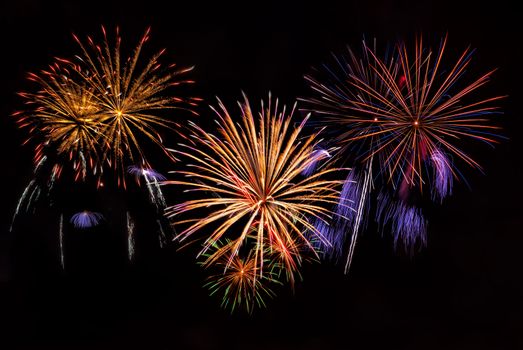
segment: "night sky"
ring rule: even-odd
[[[158,1],[51,1],[19,0],[0,4],[1,48],[0,120],[2,207],[0,225],[0,349],[474,349],[523,349],[523,217],[521,112],[522,91],[521,15],[508,1],[493,1],[486,4],[476,1],[316,1],[311,4],[277,1],[228,2],[170,1],[168,6]],[[331,52],[344,52],[346,45],[358,46],[362,38],[376,38],[381,44],[401,38],[411,40],[419,33],[432,43],[449,33],[448,54],[457,54],[469,45],[476,49],[471,74],[499,68],[484,94],[509,95],[501,104],[506,114],[497,117],[508,140],[493,148],[472,143],[465,146],[484,168],[485,174],[462,167],[469,184],[456,183],[454,194],[441,205],[430,205],[424,208],[429,220],[428,246],[412,258],[394,250],[391,237],[382,237],[371,224],[358,243],[350,275],[344,275],[341,267],[329,263],[304,265],[303,278],[293,290],[281,287],[266,309],[258,310],[251,316],[222,310],[217,299],[208,297],[202,286],[206,274],[194,262],[194,249],[179,251],[176,243],[160,251],[150,233],[151,216],[141,192],[135,188],[124,194],[116,190],[95,195],[80,186],[70,193],[63,184],[54,207],[41,203],[32,215],[23,215],[12,234],[8,230],[17,199],[32,176],[32,147],[21,145],[26,135],[9,115],[24,106],[15,92],[35,88],[25,78],[26,72],[42,70],[55,56],[68,57],[79,50],[70,33],[99,36],[102,23],[110,31],[119,25],[125,45],[133,46],[149,25],[152,29],[148,53],[167,47],[166,58],[182,66],[196,66],[192,76],[197,83],[183,92],[206,100],[198,109],[200,126],[210,127],[213,116],[207,104],[215,104],[217,95],[233,110],[243,90],[255,105],[270,92],[288,105],[309,92],[302,76],[329,58]],[[61,272],[57,244],[59,211],[72,212],[85,201],[113,212],[114,221],[101,229],[68,238],[66,251],[67,269]],[[122,214],[127,207],[139,213],[137,223],[139,247],[135,264],[127,264]],[[176,167],[160,157],[154,159],[163,173]],[[166,192],[169,204],[183,199],[175,190]]]

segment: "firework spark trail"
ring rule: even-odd
[[[28,200],[27,199],[27,203],[25,211],[28,212],[29,212],[32,203],[34,203],[38,200],[41,191],[39,186],[37,185],[36,185],[31,193]]]
[[[363,183],[360,192],[359,201],[357,207],[357,211],[356,216],[354,222],[352,226],[352,233],[348,251],[347,256],[345,267],[345,273],[347,273],[351,266],[359,231],[361,229],[363,217],[366,210],[364,209],[368,207],[367,201],[372,185],[372,157],[367,163],[366,169],[364,171]]]
[[[80,150],[79,152],[79,156],[81,161],[82,167],[81,165],[82,173],[82,178],[85,182],[85,180],[87,176],[87,162],[85,157],[83,153],[84,152]]]
[[[310,165],[305,168],[301,173],[305,176],[311,176],[316,170],[319,162],[325,159],[326,158],[330,158],[331,156],[328,151],[321,149],[317,149],[312,156],[314,160],[314,161],[310,163]]]
[[[129,166],[127,170],[129,174],[134,175],[138,184],[141,184],[141,177],[144,181],[148,192],[150,202],[155,205],[158,211],[162,213],[167,205],[160,185],[160,181],[165,181],[166,177],[153,169],[142,166],[134,165],[133,166]],[[168,239],[161,222],[158,218],[156,221],[158,225],[158,233],[159,245],[163,248],[167,243]]]
[[[29,211],[31,204],[37,201],[41,192],[40,187],[36,182],[36,177],[39,171],[46,161],[48,156],[42,156],[38,161],[35,166],[33,173],[34,177],[24,189],[17,203],[17,205],[11,221],[9,232],[12,232],[16,218],[17,217],[27,195],[32,188],[31,196],[29,198],[26,205],[26,211]],[[36,196],[34,196],[36,190],[37,192]]]
[[[66,269],[65,268],[64,246],[64,240],[63,221],[63,213],[60,214],[59,225],[59,241],[60,257],[60,261],[62,270]]]
[[[434,201],[438,200],[442,202],[444,198],[452,194],[453,180],[454,175],[453,174],[450,161],[446,155],[440,150],[435,150],[431,156],[432,161],[434,170],[434,185],[432,191],[432,197]]]
[[[162,249],[166,244],[167,244],[168,240],[167,236],[163,228],[163,226],[160,220],[159,219],[157,220],[156,221],[158,225],[159,231],[158,239],[159,237],[159,244]]]
[[[35,184],[35,179],[34,179],[29,182],[29,183],[25,188],[17,204],[14,215],[13,216],[10,227],[10,232],[12,232],[17,215],[18,215],[23,203],[29,192],[33,186],[38,186],[36,185]]]
[[[424,218],[420,208],[412,207],[401,204],[398,205],[393,218],[391,219],[393,224],[392,227],[392,233],[394,237],[394,245],[397,250],[398,242],[400,239],[406,250],[413,254],[417,246],[418,248],[425,247],[427,242],[426,234],[427,230],[427,222]]]
[[[330,242],[330,246],[324,244],[317,239],[315,246],[328,258],[337,261],[343,254],[343,249],[345,245],[347,234],[352,231],[358,211],[356,206],[360,203],[361,191],[361,186],[359,183],[359,176],[353,168],[349,173],[342,187],[340,194],[339,201],[335,209],[336,215],[331,222],[316,220],[315,226],[323,235]]]
[[[135,254],[135,225],[133,220],[129,212],[126,212],[126,220],[127,236],[128,256],[128,260],[132,262],[134,260]]]
[[[203,197],[172,206],[167,211],[168,218],[175,219],[174,224],[190,225],[176,236],[183,241],[204,227],[214,223],[219,226],[207,237],[200,255],[204,253],[222,237],[229,237],[234,231],[239,234],[232,245],[226,245],[233,251],[229,256],[231,261],[244,243],[249,232],[256,226],[255,260],[259,265],[259,274],[263,273],[264,251],[268,242],[283,253],[285,266],[289,272],[297,270],[300,243],[305,243],[312,252],[314,248],[305,236],[305,232],[310,232],[326,244],[330,244],[313,225],[315,219],[330,220],[336,213],[326,208],[338,204],[339,194],[337,188],[343,184],[344,180],[330,180],[325,177],[341,169],[325,166],[312,175],[304,178],[301,174],[312,163],[317,161],[315,154],[320,140],[317,133],[302,139],[301,135],[306,119],[293,129],[291,117],[294,109],[288,115],[285,109],[279,111],[278,102],[272,107],[270,97],[268,107],[263,106],[257,121],[246,96],[241,106],[241,123],[234,122],[224,105],[219,101],[220,111],[216,110],[219,137],[206,132],[193,123],[195,146],[181,145],[186,151],[175,151],[195,163],[187,166],[196,170],[177,171],[191,181],[168,181],[164,183],[188,186],[190,191],[201,193]],[[195,210],[206,210],[211,212],[193,219],[179,220],[178,215]],[[210,264],[226,252],[220,249],[207,259]],[[325,150],[330,154],[336,149]]]
[[[155,204],[157,208],[164,208],[166,207],[166,203],[165,199],[161,190],[160,184],[157,179],[156,177],[149,177],[148,175],[144,175],[146,184],[147,187],[150,195],[150,198],[151,202]]]
[[[55,184],[57,178],[59,177],[61,170],[60,166],[55,164],[52,169],[50,178],[48,184],[48,195],[50,195],[50,193]]]
[[[166,180],[166,177],[160,173],[152,169],[134,165],[129,167],[128,168],[128,173],[135,176],[138,184],[140,184],[140,178],[143,177],[148,191],[150,200],[158,209],[163,210],[166,206],[166,202],[163,193],[161,189],[160,182]]]

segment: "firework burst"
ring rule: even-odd
[[[103,165],[107,164],[116,170],[119,185],[125,185],[125,163],[141,163],[149,167],[142,143],[149,140],[168,155],[159,132],[159,128],[180,131],[179,123],[163,114],[176,108],[195,113],[190,110],[201,99],[195,98],[185,99],[169,94],[170,87],[194,82],[182,77],[193,68],[179,69],[173,64],[164,66],[160,62],[165,49],[143,62],[142,55],[143,48],[149,37],[150,29],[146,32],[128,58],[122,56],[121,41],[118,30],[113,44],[102,26],[103,42],[99,45],[89,36],[84,44],[77,36],[73,36],[80,47],[80,53],[73,60],[57,58],[55,63],[39,74],[29,74],[29,79],[40,87],[36,93],[19,93],[25,99],[28,110],[15,113],[20,126],[29,128],[30,138],[37,139],[35,163],[40,162],[48,148],[60,155],[68,155],[66,162],[72,162],[77,178],[85,179],[89,169],[94,174],[101,174]]]
[[[167,215],[175,225],[187,225],[176,237],[183,241],[205,227],[213,229],[203,245],[202,255],[223,237],[231,238],[231,244],[207,257],[208,264],[214,262],[228,250],[229,258],[232,262],[251,231],[255,233],[254,253],[253,258],[259,274],[262,275],[267,245],[280,252],[282,261],[293,283],[292,272],[296,270],[303,243],[313,252],[313,246],[303,233],[308,231],[328,245],[327,239],[312,225],[315,220],[330,220],[335,213],[327,208],[337,203],[339,193],[338,188],[344,182],[332,179],[338,169],[331,167],[328,161],[322,164],[315,173],[307,177],[300,175],[313,164],[333,153],[334,149],[327,150],[319,156],[317,151],[320,140],[317,133],[305,138],[300,135],[307,119],[293,127],[291,119],[294,109],[288,115],[285,109],[279,111],[278,102],[272,107],[270,97],[267,107],[262,102],[262,110],[256,118],[246,97],[241,106],[241,123],[235,123],[224,105],[219,101],[217,125],[219,136],[208,133],[193,124],[195,146],[181,145],[185,150],[177,152],[192,161],[188,170],[176,172],[189,177],[188,181],[167,181],[167,183],[189,186],[188,191],[202,194],[201,198],[189,200],[168,208]],[[193,219],[180,219],[180,215],[193,211]]]
[[[203,286],[209,290],[211,296],[220,295],[222,299],[221,306],[224,308],[230,308],[232,313],[236,309],[243,308],[250,313],[257,307],[264,307],[265,303],[264,299],[270,297],[274,297],[274,292],[270,289],[269,285],[281,283],[275,277],[273,270],[267,269],[260,276],[259,267],[254,256],[254,250],[249,250],[246,257],[242,257],[237,254],[231,257],[229,254],[223,254],[224,251],[230,253],[234,242],[228,241],[222,246],[218,242],[209,249],[217,252],[220,256],[211,267],[220,271],[220,272],[207,278],[207,282]],[[265,263],[271,263],[267,259]]]
[[[98,45],[89,36],[85,44],[78,37],[73,36],[80,46],[82,53],[79,57],[81,63],[73,66],[88,88],[94,92],[96,102],[100,109],[100,133],[105,139],[103,150],[104,159],[116,169],[119,175],[118,180],[124,183],[124,165],[126,161],[146,163],[146,157],[141,144],[141,138],[148,139],[165,151],[161,137],[156,128],[179,129],[179,123],[159,115],[158,111],[177,109],[184,109],[191,112],[190,107],[194,106],[199,99],[195,98],[184,99],[166,94],[166,90],[170,87],[194,82],[180,77],[191,71],[193,67],[177,70],[174,64],[163,67],[159,61],[165,50],[163,50],[153,56],[140,68],[139,61],[144,44],[148,41],[150,30],[146,32],[134,50],[132,55],[126,59],[121,57],[121,39],[117,28],[115,46],[111,45],[104,28],[102,27],[104,39],[102,45]]]
[[[58,156],[66,156],[66,160],[72,162],[76,175],[76,179],[85,179],[89,167],[95,171],[99,163],[99,142],[104,142],[100,135],[100,119],[98,113],[100,109],[95,101],[92,92],[68,77],[69,72],[57,63],[38,74],[29,73],[29,79],[39,85],[40,89],[35,93],[20,93],[31,111],[26,113],[20,112],[14,114],[20,116],[18,122],[20,127],[28,127],[30,137],[38,140],[34,159],[36,164],[40,164],[46,157],[43,147],[52,148]]]
[[[350,267],[356,241],[362,222],[362,217],[369,207],[368,202],[369,195],[379,175],[383,175],[383,185],[391,185],[400,202],[385,216],[389,221],[394,214],[400,217],[392,223],[395,239],[401,238],[407,246],[418,240],[425,242],[426,223],[419,209],[407,203],[412,196],[414,187],[418,187],[420,194],[425,186],[429,186],[434,200],[441,200],[451,193],[453,180],[459,173],[452,160],[459,160],[479,170],[481,166],[460,148],[464,139],[478,140],[490,144],[498,142],[497,126],[493,125],[490,117],[501,112],[492,104],[504,97],[499,96],[481,99],[474,99],[474,93],[489,82],[493,70],[465,83],[464,76],[471,63],[472,50],[467,49],[446,70],[444,54],[448,39],[444,37],[437,51],[424,47],[422,39],[417,39],[413,50],[408,50],[406,43],[399,43],[390,54],[379,55],[375,47],[370,47],[364,42],[361,56],[350,50],[346,57],[335,57],[336,64],[332,67],[325,66],[306,78],[315,94],[312,98],[304,99],[308,106],[307,110],[315,112],[318,116],[314,123],[327,129],[345,154],[358,164],[362,176],[356,220],[350,222],[352,234],[349,247],[346,270]],[[410,232],[407,226],[415,226]]]
[[[103,218],[102,214],[95,212],[87,211],[87,210],[75,214],[72,216],[70,222],[77,228],[88,228],[93,227],[98,225]]]
[[[359,158],[364,161],[374,158],[379,160],[381,172],[388,173],[388,179],[398,187],[404,182],[410,187],[425,184],[427,175],[426,167],[432,167],[434,155],[443,151],[478,169],[480,165],[461,149],[458,143],[467,138],[495,144],[499,139],[496,134],[499,127],[492,125],[490,115],[500,113],[498,108],[491,104],[504,97],[500,96],[482,99],[473,99],[473,93],[490,81],[493,70],[463,84],[465,74],[470,65],[472,54],[470,49],[465,50],[449,69],[442,68],[447,40],[445,36],[437,51],[424,47],[421,39],[417,40],[411,52],[404,43],[399,43],[393,53],[382,58],[371,48],[364,43],[362,58],[350,51],[348,59],[338,59],[339,70],[327,69],[327,81],[319,80],[311,76],[306,77],[317,97],[306,100],[312,104],[311,109],[323,117],[317,123],[338,125],[337,141],[346,147],[360,147]],[[449,168],[452,173],[456,174],[453,168]]]

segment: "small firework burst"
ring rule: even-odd
[[[259,267],[254,255],[254,250],[249,250],[246,256],[242,258],[239,254],[231,255],[234,242],[229,241],[222,246],[218,241],[212,248],[219,254],[219,258],[212,264],[212,267],[220,272],[207,278],[207,282],[203,286],[209,290],[211,296],[218,295],[222,298],[221,307],[234,311],[243,307],[247,312],[252,313],[255,308],[265,307],[265,299],[274,296],[273,292],[270,288],[271,284],[279,283],[274,277],[270,269],[260,274]]]
[[[73,215],[70,220],[74,227],[82,229],[89,228],[96,226],[103,220],[103,215],[99,213],[85,210],[85,211],[80,212]]]
[[[148,181],[152,180],[158,182],[165,181],[166,177],[162,174],[153,169],[145,167],[134,165],[128,167],[128,173],[135,176],[138,180],[142,177]]]

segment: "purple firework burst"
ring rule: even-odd
[[[93,227],[98,225],[103,218],[102,214],[96,212],[86,211],[81,212],[77,213],[72,216],[70,221],[74,226],[74,227],[83,229],[84,228],[88,228]]]
[[[128,167],[128,173],[137,177],[137,178],[142,177],[146,178],[148,180],[162,181],[166,180],[166,177],[160,173],[151,168],[147,168],[140,166],[134,165]]]
[[[402,242],[406,251],[413,254],[416,248],[420,248],[426,246],[427,240],[427,221],[424,217],[420,208],[410,206],[402,201],[393,201],[384,193],[378,194],[378,208],[376,214],[376,219],[382,231],[384,226],[390,224],[391,228],[391,232],[394,238],[394,246],[396,250],[398,246],[398,242]]]

